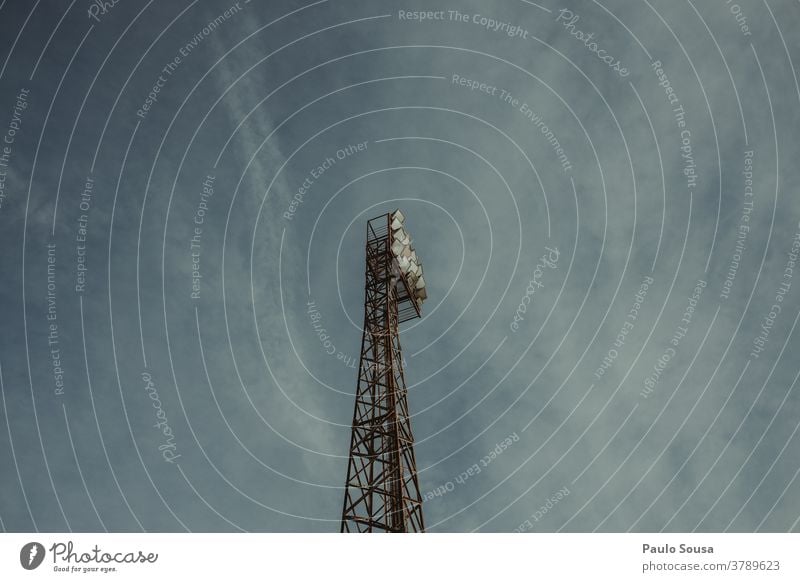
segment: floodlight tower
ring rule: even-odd
[[[424,532],[422,504],[417,475],[398,326],[402,323],[420,316],[422,304],[427,296],[421,265],[404,226],[404,216],[399,210],[367,221],[365,304],[361,351],[341,526],[341,532]]]

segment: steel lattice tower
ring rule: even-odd
[[[403,322],[418,317],[426,293],[421,267],[403,225],[403,214],[398,211],[372,219],[367,223],[365,304],[361,351],[341,525],[341,532],[424,532],[422,504],[418,481],[398,325]]]

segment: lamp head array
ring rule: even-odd
[[[406,278],[417,305],[421,307],[423,302],[428,298],[423,273],[422,262],[415,252],[412,240],[404,226],[404,216],[400,210],[396,210],[390,217],[393,243],[391,249],[400,270]]]

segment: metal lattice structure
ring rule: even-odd
[[[410,240],[403,227],[403,215],[398,211],[369,220],[367,224],[365,306],[361,351],[341,526],[341,532],[424,532],[424,524],[421,498],[417,474],[398,326],[403,322],[420,316],[420,307],[426,296],[422,271]]]

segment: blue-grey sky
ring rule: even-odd
[[[800,524],[798,347],[800,206],[797,200],[800,42],[793,28],[800,6],[791,0],[503,2],[278,1],[0,1],[0,316],[0,526],[5,531],[339,531],[362,317],[365,220],[400,207],[425,267],[429,296],[422,319],[405,324],[401,333],[426,524],[429,531],[797,531]]]

